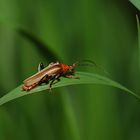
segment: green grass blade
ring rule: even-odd
[[[91,73],[82,72],[78,72],[75,74],[81,78],[79,79],[74,79],[62,78],[60,83],[59,81],[57,84],[53,85],[53,88],[61,87],[70,85],[81,84],[98,84],[112,86],[123,90],[129,93],[134,96],[138,99],[140,100],[140,96],[136,94],[120,84],[108,78],[97,74]],[[37,92],[41,91],[46,90],[46,92],[48,92],[47,89],[48,89],[48,85],[39,86],[36,88],[28,92],[24,91],[21,91],[21,84],[20,86],[16,88],[2,97],[0,99],[0,105],[1,105],[7,102],[23,96],[31,94]]]
[[[140,10],[140,0],[128,0],[136,7],[138,7],[136,8]]]
[[[140,24],[138,15],[136,15],[137,26],[138,34],[138,49],[139,61],[139,70],[140,68]]]

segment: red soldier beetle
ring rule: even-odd
[[[38,72],[32,76],[24,80],[23,83],[22,90],[27,91],[29,91],[39,85],[43,83],[49,83],[49,89],[51,92],[52,84],[56,81],[54,80],[60,81],[60,77],[62,77],[78,79],[80,77],[75,77],[74,74],[75,73],[74,69],[76,65],[76,63],[75,63],[72,65],[71,66],[66,64],[62,64],[58,62],[54,63],[51,63],[47,66],[49,67],[44,68],[44,65],[41,63],[38,68]]]
[[[77,62],[72,65],[63,64],[58,62],[54,63],[52,63],[54,62],[50,63],[45,69],[43,63],[40,63],[38,68],[38,72],[30,77],[24,80],[23,83],[22,90],[25,91],[29,91],[37,86],[42,84],[43,83],[49,83],[49,91],[51,91],[52,86],[56,80],[56,82],[59,82],[60,81],[60,77],[64,77],[68,78],[79,79],[79,77],[74,76],[75,72],[75,68],[80,62]],[[84,61],[94,65],[95,67],[96,65],[93,61],[87,60],[82,60],[81,62],[85,62]]]

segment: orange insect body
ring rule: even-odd
[[[67,73],[67,72],[71,71],[71,68],[72,70],[74,66],[70,66],[65,64],[60,64],[61,69],[63,73]]]
[[[24,80],[23,83],[22,90],[27,91],[29,91],[39,85],[43,83],[47,83],[50,82],[49,87],[50,91],[51,90],[52,84],[53,84],[55,80],[59,81],[61,76],[69,78],[76,78],[78,77],[73,77],[74,73],[74,69],[76,65],[74,64],[71,66],[65,64],[61,64],[58,62],[54,63],[51,63],[47,66],[49,67],[44,68],[32,76]]]

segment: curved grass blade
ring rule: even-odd
[[[136,94],[130,90],[120,84],[119,83],[112,80],[108,78],[97,74],[91,73],[82,72],[78,72],[75,74],[81,78],[79,79],[74,79],[62,78],[60,82],[59,82],[54,85],[53,84],[53,88],[61,87],[70,85],[81,84],[98,84],[111,86],[121,89],[125,91],[131,95],[132,95],[138,99],[140,100],[140,96]],[[2,97],[0,99],[0,105],[1,105],[7,102],[23,96],[27,95],[41,91],[46,90],[46,92],[48,92],[47,89],[48,89],[48,85],[45,85],[39,86],[36,88],[28,92],[24,91],[21,91],[21,84],[20,86],[11,91]]]
[[[139,61],[139,70],[140,68],[140,23],[138,15],[136,15],[137,26],[138,34],[138,49]]]
[[[140,0],[128,0],[136,7],[137,7],[138,10],[140,10]]]
[[[34,46],[38,51],[38,53],[39,51],[41,55],[49,61],[51,62],[52,61],[60,61],[59,56],[57,56],[57,54],[52,51],[48,45],[47,45],[42,41],[34,35],[29,32],[25,30],[20,28],[20,29],[17,30],[17,32],[32,43],[34,44]]]

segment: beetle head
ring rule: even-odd
[[[68,66],[67,74],[72,75],[74,75],[75,71],[75,64]]]
[[[63,70],[64,74],[70,75],[74,75],[75,73],[75,71],[76,63],[72,64],[74,65],[67,65],[63,64],[62,68],[63,66]]]

